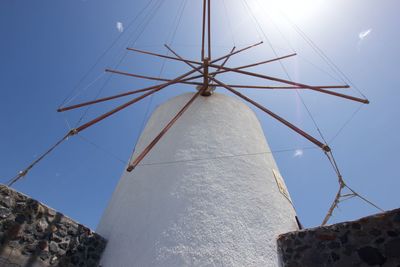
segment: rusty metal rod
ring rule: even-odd
[[[173,82],[172,84],[180,83],[196,85],[201,85],[204,83],[196,82],[186,82],[194,79],[198,79],[195,77],[190,77],[185,79],[174,82],[174,79],[160,79],[160,81],[166,81],[166,83],[156,85],[148,87],[141,89],[130,91],[123,93],[107,97],[101,98],[91,101],[81,103],[74,105],[69,106],[60,108],[56,111],[61,112],[62,112],[82,107],[107,101],[126,96],[155,89],[156,88],[163,85],[167,85],[169,82]]]
[[[262,40],[261,42],[251,45],[247,47],[243,48],[231,53],[224,56],[218,58],[211,61],[210,63],[215,63],[226,58],[239,53],[252,48],[262,44],[263,42]]]
[[[205,37],[206,15],[206,0],[203,0],[203,8],[202,25],[202,41],[201,56],[201,60],[203,61],[205,57]]]
[[[304,87],[288,86],[267,86],[247,85],[228,85],[234,88],[240,88],[263,89],[309,89]],[[106,69],[107,72],[128,76],[145,79],[152,80],[168,82],[173,80],[172,79],[164,78],[160,78],[130,73],[116,70]],[[205,75],[199,75],[184,79],[176,83],[188,84],[193,85],[201,85],[204,83],[198,82],[187,82],[194,79],[201,78]],[[333,89],[344,88],[348,88],[351,86],[345,85],[320,86],[313,86],[311,87],[317,87],[323,89]],[[208,74],[214,77],[218,74],[229,72],[224,70],[223,71],[219,71],[226,63],[229,57],[227,57],[221,66],[217,71]],[[240,67],[238,68],[245,68],[249,65]],[[223,87],[218,85],[214,86]],[[272,59],[275,60],[277,59]]]
[[[174,124],[184,113],[195,100],[205,89],[204,87],[203,89],[197,92],[185,105],[174,117],[161,131],[150,143],[136,158],[133,162],[128,165],[127,171],[130,172],[138,165],[151,150],[160,140],[168,131]]]
[[[201,67],[194,68],[194,70],[188,72],[178,77],[172,81],[160,86],[157,88],[149,92],[126,103],[121,105],[114,109],[90,121],[82,125],[75,129],[73,130],[77,133],[78,133],[108,117],[135,103],[152,94],[166,87],[195,72],[200,70],[203,67],[199,66]]]
[[[208,0],[208,58],[210,62],[211,60],[211,0]]]
[[[333,95],[339,97],[347,99],[354,101],[360,102],[365,104],[369,104],[369,102],[367,99],[363,99],[347,95],[321,89],[317,87],[310,86],[305,84],[294,82],[282,79],[264,75],[246,71],[230,68],[226,67],[222,67],[222,69],[251,76],[265,79],[279,82],[289,84],[294,86],[303,87],[312,90],[327,94]],[[219,68],[219,65],[210,64],[211,67]]]
[[[229,83],[229,86],[235,88],[254,89],[310,89],[305,87],[289,86],[267,86],[249,85],[230,85]],[[336,86],[338,85],[326,86],[320,86],[316,85],[318,86],[312,86],[315,87],[326,89],[336,89],[349,88],[349,86],[347,85],[342,85]],[[218,86],[222,87],[223,86],[217,85]]]
[[[131,73],[120,71],[118,70],[106,69],[106,72],[108,72],[116,74],[138,78],[150,80],[161,81],[172,81],[172,79],[161,78],[149,76],[142,75]],[[200,83],[191,82],[187,82],[188,80],[192,80],[197,78],[195,77],[189,77],[189,78],[182,80],[178,83],[190,84],[194,85],[198,85]]]
[[[222,68],[218,68],[216,72],[212,73],[209,73],[209,75],[212,75],[210,76],[215,77],[221,69]],[[222,67],[225,66],[225,65],[228,61],[230,58],[230,56],[228,56],[228,58],[227,56],[221,65]],[[230,52],[231,53],[233,53],[236,48],[235,45]]]
[[[218,80],[212,77],[210,77],[210,79],[224,87],[231,92],[240,97],[246,101],[252,104],[283,124],[304,137],[319,147],[328,152],[330,150],[329,146],[321,142],[307,133],[302,130],[281,117],[271,111],[260,104],[240,93],[235,90],[229,86]]]
[[[269,63],[276,61],[277,61],[291,57],[298,55],[295,53],[293,54],[292,54],[276,58],[259,62],[234,68],[231,69],[236,69],[236,70],[248,68],[264,64]],[[226,70],[219,70],[222,68],[218,68],[218,71],[214,72],[217,74],[228,72],[230,71]],[[214,64],[214,66],[218,66],[216,65]]]
[[[156,85],[154,86],[153,86],[137,90],[119,94],[117,95],[101,98],[94,100],[73,105],[57,109],[57,112],[62,112],[70,110],[75,109],[94,104],[110,100],[126,96],[138,93],[143,92],[149,91],[155,89],[161,85]]]
[[[330,150],[329,146],[321,142],[307,133],[302,130],[274,113],[253,100],[238,92],[232,88],[220,81],[209,75],[209,79],[210,79],[216,83],[224,87],[228,90],[240,97],[254,105],[268,114],[288,127],[304,137],[324,150],[324,151],[329,152]],[[167,46],[166,46],[170,51],[178,57],[181,58],[177,53]],[[196,69],[190,62],[184,61],[185,63],[195,70]],[[197,70],[198,73],[204,74],[204,72]]]
[[[197,68],[191,64],[192,63],[184,59],[171,48],[166,44],[164,46],[176,56],[192,68],[193,68],[193,70]],[[202,77],[203,77],[205,72],[204,72],[200,70],[195,70],[198,72],[202,74],[201,78]],[[219,67],[223,68],[222,66]]]
[[[129,48],[129,47],[125,49],[132,51],[145,54],[159,57],[169,59],[178,61],[182,61],[182,60],[177,58],[165,55],[155,53],[142,50],[141,50],[134,48]],[[202,63],[197,61],[191,60],[189,60],[191,63],[199,65],[202,65]]]

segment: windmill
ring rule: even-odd
[[[238,88],[250,88],[284,90],[309,90],[367,104],[368,100],[328,90],[327,89],[349,88],[349,85],[320,86],[313,86],[244,70],[248,68],[281,60],[294,56],[293,54],[266,60],[252,64],[238,67],[226,67],[229,58],[254,47],[262,44],[261,42],[250,46],[239,49],[234,48],[226,55],[215,58],[212,57],[211,26],[211,0],[203,0],[201,57],[199,61],[184,58],[166,44],[166,48],[175,56],[167,56],[133,48],[127,48],[130,51],[168,59],[181,62],[189,67],[189,71],[173,79],[165,79],[134,74],[112,69],[105,70],[111,73],[165,82],[158,85],[103,98],[70,106],[62,107],[57,111],[63,112],[131,95],[144,93],[138,96],[106,113],[69,131],[64,137],[34,162],[10,181],[10,186],[27,174],[29,170],[33,167],[64,140],[81,132],[120,111],[174,84],[190,84],[196,86],[198,92],[192,95],[164,126],[135,156],[127,167],[127,172],[135,173],[142,162],[163,139],[189,111],[192,106],[202,97],[214,98],[213,92],[217,88],[225,89],[264,112],[311,142],[323,151],[331,161],[339,177],[340,187],[336,201],[343,197],[360,196],[352,190],[351,195],[342,195],[341,191],[346,185],[334,160],[330,147],[323,141],[317,139],[262,105],[236,90]],[[216,75],[227,72],[259,78],[270,81],[279,82],[283,86],[260,86],[227,84],[220,80]],[[274,174],[276,180],[280,180],[278,171]],[[334,203],[333,208],[337,205]],[[195,80],[202,79],[202,81]]]

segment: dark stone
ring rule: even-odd
[[[47,251],[42,251],[39,256],[43,261],[45,261],[49,259],[50,257],[50,253]]]
[[[346,244],[348,241],[348,237],[349,231],[346,231],[346,233],[339,237],[340,241],[342,244]]]
[[[18,214],[15,219],[15,223],[16,222],[20,224],[23,224],[26,220],[26,219],[25,215],[21,214]]]
[[[21,246],[19,242],[14,240],[15,241],[12,241],[8,242],[8,246],[15,249],[16,248],[20,248]]]
[[[374,228],[370,231],[369,232],[370,234],[377,237],[378,236],[379,236],[383,233],[381,231],[375,228]]]
[[[60,243],[59,246],[61,249],[66,250],[68,247],[68,243],[64,242],[62,243]]]
[[[100,260],[100,256],[97,254],[91,254],[91,258],[96,261],[99,261]]]
[[[44,250],[47,249],[48,245],[47,241],[41,240],[40,242],[39,240],[38,247],[40,250]]]
[[[379,238],[375,240],[374,243],[376,244],[380,244],[384,242],[386,240],[383,238]]]
[[[293,253],[293,248],[289,247],[287,248],[286,249],[286,253],[290,253],[289,254]]]
[[[348,266],[359,266],[357,267],[371,266],[400,267],[400,223],[400,209],[374,215],[364,218],[354,222],[341,223],[329,226],[320,227],[298,231],[280,235],[278,241],[279,251],[283,267],[302,266],[310,267],[329,266],[335,267]],[[302,242],[292,242],[293,239]]]
[[[393,237],[397,237],[398,235],[399,234],[394,231],[390,231],[392,230],[388,231],[387,232],[388,236]]]
[[[385,244],[385,253],[387,257],[389,257],[400,258],[400,238],[396,238],[398,239],[394,239]]]
[[[328,241],[335,240],[336,238],[336,236],[335,235],[325,234],[321,234],[316,237],[321,240]]]
[[[306,232],[299,232],[298,235],[300,238],[304,238],[306,236]]]
[[[48,225],[44,220],[40,220],[40,222],[39,220],[36,226],[36,230],[39,232],[43,232],[47,229]]]
[[[8,228],[6,233],[7,237],[11,239],[15,239],[19,234],[21,229],[21,225],[19,224],[13,224]]]
[[[310,248],[310,246],[308,245],[304,245],[302,246],[301,246],[297,248],[297,252],[301,252],[300,253]]]
[[[335,241],[330,243],[329,242],[328,247],[331,249],[336,249],[341,247],[341,244],[338,242]]]
[[[323,243],[318,243],[316,247],[317,247],[318,251],[319,249],[320,251],[325,249],[326,247],[327,246]]]
[[[357,251],[360,258],[360,259],[366,263],[371,266],[378,265],[383,265],[386,261],[386,259],[377,248],[375,248],[368,246],[366,246],[361,248]]]
[[[62,238],[57,235],[53,234],[51,238],[51,240],[52,240],[58,243],[62,242]]]
[[[79,257],[75,255],[75,257],[74,255],[71,259],[71,263],[77,265],[79,263],[80,259]]]
[[[400,212],[399,212],[395,214],[393,218],[393,221],[397,223],[400,223]]]
[[[8,209],[4,207],[0,207],[0,218],[3,219],[4,219],[10,216],[11,215],[11,211]]]
[[[55,265],[58,261],[58,257],[57,256],[53,256],[50,261],[51,266],[52,265]]]
[[[5,196],[0,198],[0,204],[5,207],[8,208],[12,208],[15,204],[15,200],[9,196]]]
[[[332,260],[335,262],[339,260],[340,260],[340,256],[334,252],[332,252],[331,255]]]
[[[57,253],[59,249],[57,243],[53,241],[51,241],[49,245],[49,251],[53,253]]]

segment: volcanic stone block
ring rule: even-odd
[[[102,253],[105,247],[106,243],[105,239],[84,226],[80,224],[44,205],[30,198],[3,185],[0,185],[0,266],[30,266],[35,267],[58,266],[62,267],[83,266],[97,266]]]
[[[278,239],[278,248],[282,266],[289,267],[305,266],[309,267],[318,266],[361,266],[373,266],[396,267],[400,266],[400,209],[396,209],[388,212],[378,214],[360,219],[356,221],[340,223],[328,226],[320,227],[293,232],[280,235]]]

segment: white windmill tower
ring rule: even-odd
[[[203,0],[203,16],[201,61],[184,59],[166,45],[175,56],[166,56],[132,48],[128,50],[178,61],[186,64],[192,69],[172,80],[145,76],[108,69],[107,72],[165,82],[154,86],[61,108],[60,112],[140,93],[144,94],[70,131],[53,147],[11,181],[11,185],[26,174],[33,166],[63,141],[127,107],[171,85],[183,83],[197,86],[198,92],[180,95],[161,105],[152,115],[140,137],[133,159],[122,176],[98,227],[98,232],[109,241],[102,258],[102,266],[276,266],[278,262],[276,238],[279,234],[298,229],[299,225],[289,194],[272,155],[261,127],[254,113],[245,103],[226,95],[214,93],[215,88],[223,88],[263,111],[318,146],[326,153],[330,153],[329,147],[255,101],[238,92],[235,88],[288,89],[298,89],[311,90],[367,104],[368,100],[330,91],[325,89],[348,88],[348,85],[330,86],[313,86],[246,71],[247,68],[284,59],[295,55],[288,55],[240,67],[230,68],[225,66],[230,57],[260,44],[260,43],[237,50],[233,49],[229,54],[215,59],[211,57],[211,0]],[[280,86],[230,85],[216,79],[216,75],[228,72],[236,73],[285,84]]]
[[[293,88],[309,89],[367,103],[367,100],[347,96],[315,87],[248,72],[241,69],[282,59],[291,55],[233,69],[224,66],[229,57],[249,48],[242,49],[216,59],[211,59],[210,12],[210,0],[204,0],[201,62],[184,59],[169,47],[165,46],[176,56],[167,58],[181,61],[190,66],[193,70],[173,80],[167,81],[166,85],[183,82],[197,85],[198,92],[178,96],[160,106],[152,115],[140,137],[134,158],[122,176],[98,227],[98,232],[109,241],[102,258],[102,266],[276,266],[278,262],[276,238],[279,234],[298,229],[298,221],[287,190],[272,154],[264,152],[270,150],[259,122],[254,113],[248,106],[234,98],[220,94],[213,94],[216,86],[225,88],[264,111],[319,146],[327,153],[330,148],[257,103],[215,78],[218,73],[231,71],[285,83]],[[167,57],[145,51],[129,48],[133,51],[158,56]],[[201,83],[189,82],[195,78],[203,78]],[[135,75],[114,70],[108,71],[125,75]],[[186,78],[197,71],[200,75]],[[208,51],[204,53],[207,39]],[[215,68],[213,73],[208,68]],[[221,65],[216,64],[224,59]]]

